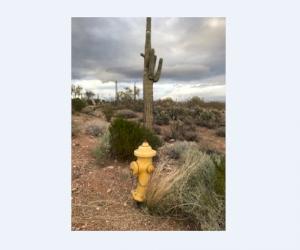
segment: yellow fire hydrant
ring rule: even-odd
[[[145,195],[147,187],[151,174],[154,170],[154,166],[152,164],[152,158],[156,155],[156,151],[152,149],[148,142],[145,142],[141,145],[140,145],[138,149],[134,150],[134,154],[137,158],[137,160],[130,163],[130,168],[134,176],[137,176],[137,188],[131,192],[134,200],[138,202],[143,202],[145,199]]]

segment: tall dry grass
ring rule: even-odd
[[[219,160],[214,160],[208,155],[200,151],[195,143],[179,142],[172,145],[167,145],[163,147],[159,153],[159,163],[152,177],[147,190],[146,204],[150,212],[162,215],[169,215],[186,219],[189,223],[193,223],[196,229],[203,230],[225,230],[225,179],[220,177],[220,172],[214,162]],[[220,193],[220,185],[223,189]]]

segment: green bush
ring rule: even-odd
[[[76,98],[72,99],[72,112],[76,111],[79,112],[87,105],[85,101],[79,98]]]
[[[121,118],[118,118],[114,120],[109,128],[110,136],[109,145],[110,143],[110,152],[111,156],[120,160],[132,160],[134,157],[133,153],[136,148],[142,144],[142,142],[146,140],[150,144],[152,148],[156,149],[161,145],[161,141],[157,136],[147,129],[143,127],[139,124],[131,121],[127,121]]]

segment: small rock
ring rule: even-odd
[[[175,139],[170,139],[169,142],[171,143],[175,142]]]
[[[115,167],[113,166],[110,166],[106,167],[106,169],[113,169]]]
[[[113,190],[109,189],[108,188],[107,193],[109,193]]]
[[[126,202],[122,205],[127,206],[127,203]]]
[[[99,211],[101,209],[99,207],[95,207],[97,208],[95,209]]]

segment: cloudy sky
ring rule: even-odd
[[[195,96],[210,100],[225,100],[225,18],[152,18],[152,46],[156,52],[157,56],[164,59],[161,77],[159,81],[154,84],[154,99],[170,97],[179,100]],[[143,59],[139,54],[144,51],[146,18],[72,18],[72,83],[80,85],[84,88],[95,92],[102,98],[114,98],[114,80],[119,81],[119,90],[127,86],[132,87],[134,82],[141,88],[143,72]]]

